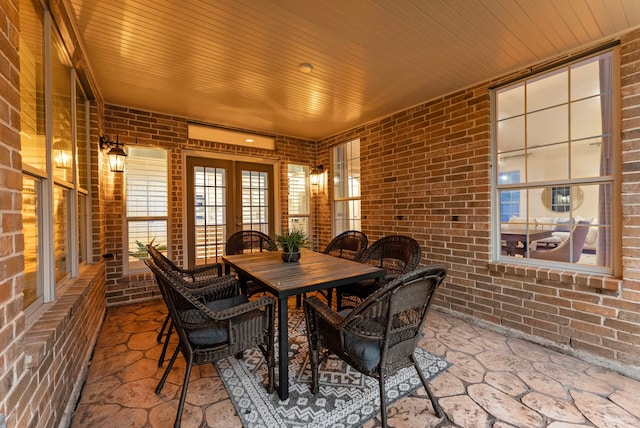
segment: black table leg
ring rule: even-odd
[[[288,373],[288,298],[280,298],[278,302],[278,308],[279,350],[279,396],[281,400],[286,400],[289,396]]]

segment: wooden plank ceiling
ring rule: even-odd
[[[272,0],[67,0],[73,14],[101,95],[107,103],[181,116],[208,123],[316,140],[455,91],[610,39],[640,25],[640,0]],[[312,63],[314,71],[305,74],[297,70],[300,63]]]

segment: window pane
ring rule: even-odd
[[[78,247],[79,263],[83,263],[86,262],[87,252],[86,244],[87,240],[87,220],[86,210],[87,196],[83,194],[78,194]]]
[[[72,140],[71,93],[71,68],[67,62],[64,49],[55,31],[52,31],[52,38],[53,44],[51,69],[53,90],[52,93],[52,129],[54,177],[71,182],[73,181],[72,155]]]
[[[360,180],[360,140],[357,139],[335,147],[333,151],[334,207],[334,232],[337,234],[347,230],[361,230],[360,213],[360,197],[361,193]]]
[[[128,221],[129,243],[128,241],[129,262],[132,263],[138,259],[147,257],[145,245],[153,242],[153,245],[158,247],[159,250],[163,251],[167,250],[167,220],[154,220],[152,221]]]
[[[525,148],[525,120],[524,115],[520,117],[516,117],[498,122],[497,127],[497,132],[498,152],[502,153]]]
[[[167,155],[166,150],[135,147],[130,147],[127,162],[126,183],[127,217],[137,217],[168,216],[168,198]]]
[[[568,141],[569,137],[568,114],[568,105],[560,106],[532,113],[527,116],[527,147],[533,147],[555,143]]]
[[[24,241],[24,295],[23,308],[25,308],[43,296],[43,292],[42,285],[39,281],[38,247],[39,237],[39,215],[40,183],[38,179],[24,175],[23,180],[22,203],[22,214]]]
[[[288,231],[300,231],[308,237],[312,235],[310,235],[311,229],[310,231],[309,217],[290,216],[289,219]]]
[[[44,41],[42,9],[39,1],[20,1],[20,21],[21,29],[19,33],[20,39],[20,88],[21,154],[23,163],[44,171],[46,170],[46,150],[45,127],[44,64]]]
[[[526,154],[524,150],[511,152],[504,154],[498,155],[498,176],[499,184],[505,184],[518,183],[525,178],[526,158]],[[514,175],[514,171],[519,173]]]
[[[571,139],[574,140],[588,138],[602,135],[602,105],[605,100],[600,97],[595,97],[582,100],[571,104]],[[608,93],[607,97],[611,96]]]
[[[360,197],[360,145],[359,140],[355,140],[338,147],[334,148],[334,188],[335,198],[345,198]]]
[[[346,201],[336,201],[335,206],[335,215],[334,219],[336,231],[334,232],[337,234],[349,230],[361,230],[360,211],[360,200],[348,200]]]
[[[56,284],[65,278],[70,271],[69,248],[69,211],[68,207],[69,201],[69,190],[60,186],[54,186],[53,197],[53,207],[54,211],[53,218],[54,246],[53,244],[54,258],[54,272]]]
[[[551,180],[559,180],[569,178],[569,143],[550,145],[529,150],[529,155],[526,159],[527,165],[527,183]]]
[[[550,72],[538,77],[533,78],[527,81],[526,89],[527,109],[528,112],[534,112],[537,110],[544,109],[561,104],[567,103],[568,99],[568,73],[566,67]]]
[[[308,184],[309,168],[308,166],[289,164],[288,169],[288,209],[289,215],[304,214],[309,214],[310,210]]]
[[[79,182],[80,189],[89,190],[89,170],[90,166],[88,145],[89,131],[89,125],[87,122],[87,118],[88,104],[79,84],[76,84],[76,125],[77,133],[76,133]]]
[[[600,63],[599,59],[610,56],[606,54],[601,56],[590,58],[582,62],[576,64],[571,67],[571,101],[593,96],[601,93],[599,78],[600,70]],[[610,61],[608,65],[610,66]]]
[[[497,118],[499,121],[516,116],[520,116],[524,114],[524,83],[512,86],[507,89],[498,91],[496,100],[497,102]]]
[[[606,162],[602,157],[602,138],[596,138],[594,139],[589,139],[573,142],[571,146],[571,178],[596,177],[601,176],[601,171],[608,170],[606,166],[601,165],[602,160]]]

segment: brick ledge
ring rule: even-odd
[[[52,350],[59,337],[67,328],[68,324],[98,280],[98,274],[103,264],[95,264],[86,266],[81,269],[78,277],[72,280],[66,289],[50,307],[46,309],[32,325],[25,332],[25,352],[26,356],[25,365],[27,369],[37,368]]]
[[[518,264],[495,262],[488,263],[488,269],[493,272],[521,276],[543,281],[552,281],[591,288],[599,292],[605,290],[619,293],[622,288],[622,279],[616,278],[602,274],[579,272],[568,270],[553,269],[545,267],[526,266]]]

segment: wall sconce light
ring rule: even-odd
[[[123,149],[125,143],[119,143],[118,136],[116,136],[116,141],[111,140],[108,135],[104,135],[100,137],[100,149],[103,150],[110,148],[110,149],[107,153],[109,160],[110,170],[113,172],[123,172],[124,170],[127,153]]]
[[[319,175],[323,173],[324,169],[323,165],[321,163],[320,165],[313,167],[310,173],[310,181],[312,185],[318,185],[319,181]]]
[[[53,158],[54,164],[56,168],[66,169],[70,169],[72,165],[72,157],[71,152],[61,139],[55,139],[53,146]]]

